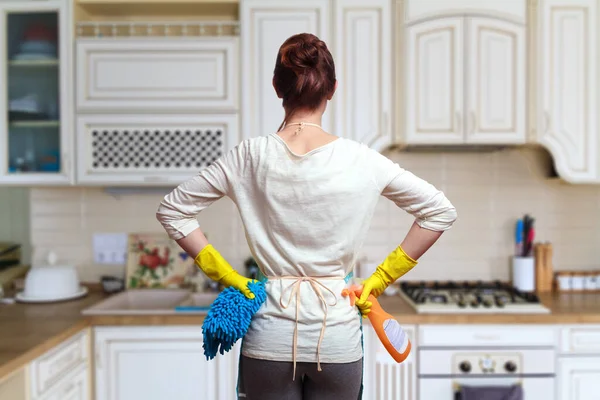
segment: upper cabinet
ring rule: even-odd
[[[426,1],[408,1],[404,10],[406,22],[404,32],[406,53],[404,63],[405,110],[404,141],[408,144],[444,145],[451,144],[515,144],[524,143],[526,139],[526,69],[524,1],[492,2],[456,1],[448,8],[449,3]],[[500,8],[494,11],[494,2]]]
[[[153,110],[158,112],[173,111],[201,111],[209,108],[212,112],[238,110],[237,89],[238,85],[237,54],[237,37],[203,37],[190,40],[183,38],[156,38],[149,40],[145,38],[116,38],[101,40],[94,38],[82,38],[77,41],[77,60],[76,103],[78,111],[89,112],[97,111],[106,112],[118,112],[123,109],[144,111]]]
[[[91,25],[92,34],[86,24],[79,25],[76,47],[77,65],[76,88],[77,180],[80,184],[114,186],[121,185],[174,186],[193,176],[237,145],[241,139],[239,131],[239,39],[234,32],[218,34],[225,27],[211,21],[204,23],[145,24],[115,23]]]
[[[278,49],[287,38],[298,33],[313,33],[326,42],[336,62],[338,89],[323,119],[323,128],[337,135],[360,141],[380,151],[393,142],[391,113],[392,73],[391,20],[392,16],[390,0],[333,0],[311,0],[300,2],[283,2],[275,0],[243,0],[240,5],[241,41],[242,55],[245,65],[242,69],[242,117],[243,133],[246,138],[270,134],[278,129],[284,117],[281,101],[276,95],[272,85],[273,72]]]
[[[68,184],[72,182],[73,173],[71,156],[72,148],[72,86],[70,79],[72,75],[71,58],[71,37],[69,4],[66,0],[46,1],[16,1],[0,2],[0,184],[20,184],[39,185]]]
[[[597,99],[598,93],[598,0],[542,0],[539,6],[538,77],[538,141],[552,152],[558,174],[569,182],[600,182],[600,168],[598,142],[598,127],[597,123],[598,107]]]

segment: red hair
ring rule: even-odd
[[[281,129],[291,115],[301,109],[312,111],[316,110],[324,101],[333,94],[336,82],[335,67],[333,58],[325,43],[313,34],[303,33],[288,38],[279,49],[276,62],[273,81],[276,92],[283,100],[283,106],[286,111],[286,117],[279,129]]]

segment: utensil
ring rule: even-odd
[[[518,219],[516,224],[515,241],[515,256],[520,256],[523,254],[523,250],[524,228],[524,224],[522,219]]]

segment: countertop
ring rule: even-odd
[[[174,315],[114,316],[82,316],[80,311],[107,297],[102,293],[91,290],[85,298],[61,303],[0,305],[0,379],[30,362],[79,331],[93,325],[201,325],[204,315],[183,314]],[[433,314],[429,315],[417,314],[404,300],[397,296],[380,298],[380,303],[384,309],[398,319],[401,324],[555,324],[600,323],[600,293],[593,294],[552,294],[539,296],[543,303],[552,310],[551,314],[522,315],[508,314],[461,314]]]

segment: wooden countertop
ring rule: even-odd
[[[40,304],[0,304],[0,379],[27,364],[74,334],[89,326],[89,322],[82,317],[81,310],[90,306],[107,296],[99,292],[91,292],[86,297],[76,300],[56,303]]]
[[[176,315],[104,316],[82,316],[80,311],[107,297],[101,293],[92,291],[83,299],[61,303],[0,305],[0,379],[30,362],[79,331],[91,325],[201,325],[204,319],[203,315],[180,314]],[[399,323],[408,324],[558,324],[600,323],[600,293],[593,294],[560,294],[540,296],[543,303],[552,310],[552,314],[523,315],[491,314],[487,315],[477,314],[470,315],[466,314],[433,314],[429,315],[417,314],[404,300],[397,296],[381,298],[381,303],[384,309],[398,319]]]

